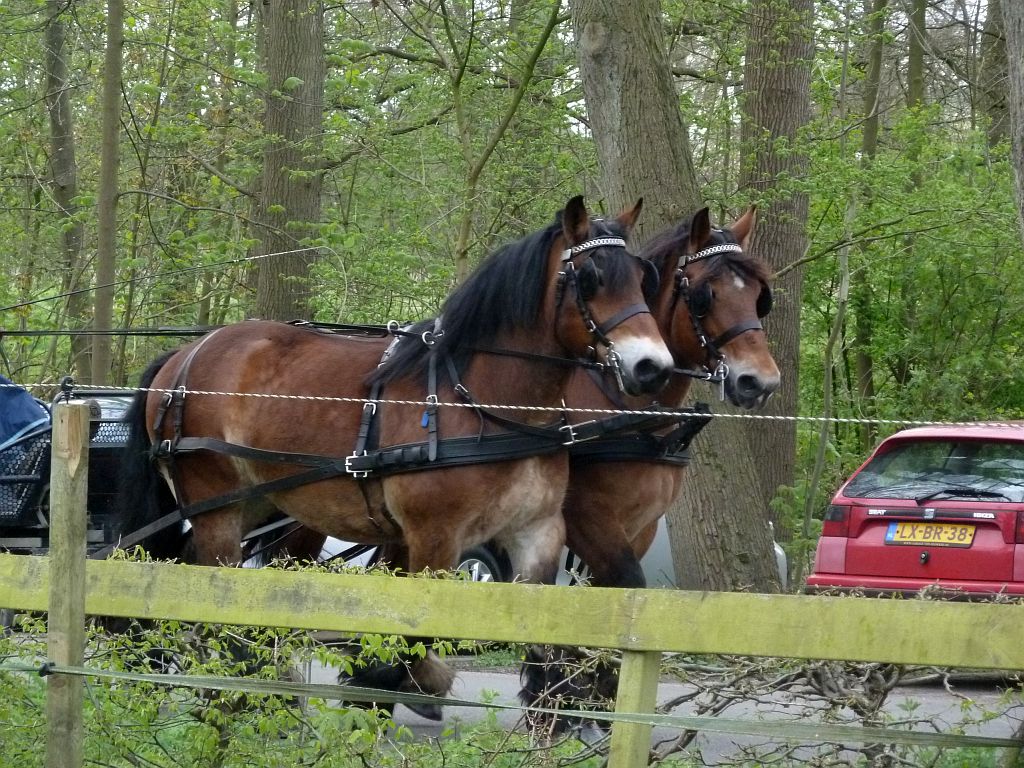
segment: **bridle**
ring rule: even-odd
[[[680,298],[685,303],[693,330],[702,348],[706,350],[707,356],[702,370],[676,369],[678,373],[723,385],[728,375],[728,365],[722,347],[747,331],[764,330],[760,320],[768,314],[772,307],[772,296],[770,287],[763,283],[756,305],[757,318],[736,323],[717,336],[711,337],[706,331],[702,322],[711,309],[714,298],[710,284],[707,280],[697,287],[692,286],[684,271],[689,265],[723,253],[742,253],[743,249],[738,243],[719,243],[679,257],[677,264],[671,309],[671,316],[674,322],[676,305]]]
[[[614,342],[607,336],[610,332],[630,318],[643,313],[650,314],[650,309],[645,302],[628,305],[602,323],[596,321],[591,310],[590,303],[595,296],[602,279],[599,268],[593,261],[592,251],[601,247],[627,248],[625,239],[615,236],[602,236],[593,238],[563,250],[560,259],[563,267],[558,273],[556,286],[555,317],[556,326],[567,286],[572,285],[578,312],[593,341],[589,349],[591,359],[598,360],[598,345],[605,347],[606,366],[611,369],[621,391],[625,391],[620,357],[614,347]],[[574,259],[581,254],[589,254],[577,269]]]

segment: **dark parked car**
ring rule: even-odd
[[[1024,595],[1024,423],[1003,424],[934,426],[903,430],[886,439],[838,491],[827,510],[811,576],[807,580],[807,591],[856,590],[871,594],[911,594],[929,586],[950,597],[990,597],[995,594]]]

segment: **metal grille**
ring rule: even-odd
[[[26,507],[43,482],[40,472],[50,446],[49,431],[13,444],[0,454],[0,520],[19,520],[27,511]],[[25,479],[16,482],[14,478],[19,476]],[[2,481],[2,478],[11,478],[11,482]]]
[[[95,434],[91,437],[91,444],[105,444],[122,445],[126,444],[128,439],[129,425],[120,421],[100,421],[94,423]]]

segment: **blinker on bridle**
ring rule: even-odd
[[[585,325],[595,342],[592,348],[595,359],[597,345],[605,346],[607,365],[611,368],[620,390],[625,391],[620,358],[607,334],[633,316],[650,312],[646,303],[633,304],[624,308],[600,325],[594,319],[588,302],[593,299],[600,281],[600,274],[589,255],[584,266],[578,270],[572,260],[577,255],[602,247],[627,248],[625,239],[613,236],[602,236],[587,240],[564,250],[561,255],[562,269],[558,274],[556,298],[556,311],[560,310],[567,283],[572,283],[578,310]],[[592,281],[591,290],[584,286],[581,276],[585,270],[590,271],[587,279]]]
[[[711,309],[713,298],[709,285],[705,283],[699,293],[692,293],[689,280],[683,272],[691,264],[722,253],[742,253],[743,249],[738,243],[721,243],[699,250],[694,253],[680,256],[677,263],[673,308],[681,295],[686,305],[693,329],[702,347],[707,350],[709,360],[713,359],[717,361],[713,372],[706,363],[702,374],[687,370],[680,372],[724,386],[729,371],[725,355],[720,348],[747,331],[764,330],[759,318],[766,316],[771,309],[772,299],[770,288],[764,284],[757,300],[756,310],[759,319],[739,322],[712,339],[707,335],[701,321]]]

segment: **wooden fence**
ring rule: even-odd
[[[87,473],[88,414],[85,405],[59,405],[54,411],[54,456],[51,485],[51,549],[49,557],[0,555],[0,607],[49,612],[49,660],[62,665],[81,665],[85,614],[143,618],[513,642],[532,642],[622,649],[623,655],[616,713],[654,713],[661,652],[671,652],[883,662],[1024,671],[1024,606],[1008,605],[653,590],[584,589],[518,584],[483,584],[445,580],[221,568],[85,559],[85,477]],[[49,676],[48,724],[53,766],[81,766],[81,677]],[[624,768],[645,765],[650,747],[651,725],[617,721],[613,726],[609,767]]]

